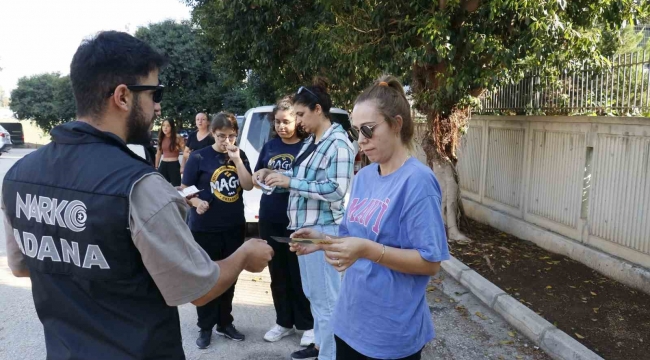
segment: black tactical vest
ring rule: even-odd
[[[146,161],[130,151],[123,141],[113,134],[102,132],[84,122],[72,122],[56,127],[51,133],[53,142],[18,161],[9,171],[4,179],[2,197],[13,232],[29,268],[36,311],[44,327],[48,359],[184,359],[179,319],[177,308],[168,306],[143,264],[140,253],[133,244],[129,227],[129,194],[135,182],[154,170]]]

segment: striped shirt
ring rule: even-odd
[[[351,183],[353,172],[355,151],[353,146],[348,139],[348,135],[340,124],[334,123],[324,134],[313,153],[299,164],[294,167],[289,186],[290,193],[287,211],[290,222],[288,229],[293,230],[318,225],[340,224],[345,210],[344,198]],[[305,142],[296,159],[315,141],[313,135],[305,141]]]

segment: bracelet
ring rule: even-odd
[[[385,249],[386,249],[385,245],[382,245],[382,252],[380,256],[375,262],[375,263],[379,263],[382,259],[385,253]]]

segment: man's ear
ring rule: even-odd
[[[121,84],[115,88],[115,90],[109,100],[117,107],[127,112],[129,111],[132,104],[130,103],[132,98],[131,93],[125,84]]]

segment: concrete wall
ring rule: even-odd
[[[460,146],[458,167],[462,197],[469,216],[524,239],[533,241],[547,250],[572,257],[611,277],[650,293],[650,119],[619,117],[580,117],[474,116],[470,122],[470,127]],[[424,130],[421,126],[416,133],[421,136]],[[419,148],[418,158],[424,158]]]

